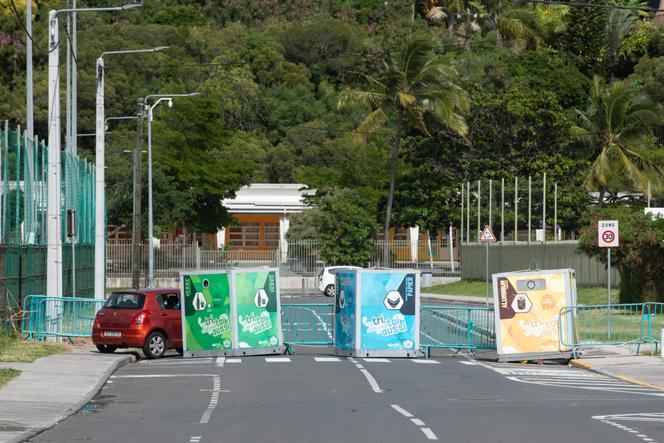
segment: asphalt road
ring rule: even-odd
[[[336,358],[325,348],[303,348],[294,356],[205,359],[182,359],[174,356],[156,361],[144,361],[122,368],[107,383],[96,398],[76,414],[49,431],[33,438],[30,442],[183,442],[196,443],[219,442],[412,442],[436,440],[450,442],[664,442],[664,392],[645,388],[566,366],[546,366],[492,363],[444,353],[431,360]]]

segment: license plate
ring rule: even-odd
[[[106,337],[121,337],[121,332],[113,331],[104,331],[102,335]]]

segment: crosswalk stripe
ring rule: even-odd
[[[227,364],[232,363],[241,363],[242,361],[242,359],[240,358],[229,358],[225,360]]]
[[[390,361],[389,359],[383,358],[363,358],[364,361],[370,363],[389,363]]]
[[[337,357],[314,357],[314,360],[317,362],[340,362],[341,360]]]
[[[266,357],[265,360],[267,362],[276,362],[278,363],[291,362],[291,359],[288,357]]]
[[[440,364],[440,362],[436,360],[424,359],[413,359],[411,360],[413,363],[424,364]]]

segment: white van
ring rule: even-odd
[[[329,267],[326,267],[321,270],[318,275],[318,288],[325,296],[330,297],[334,297],[335,293],[335,271],[342,269],[362,269],[361,267],[351,266],[333,266]]]

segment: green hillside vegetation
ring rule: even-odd
[[[664,28],[651,24],[646,13],[504,1],[469,2],[465,10],[452,1],[306,0],[271,1],[146,0],[142,8],[120,13],[78,14],[79,133],[94,133],[95,61],[103,51],[170,45],[165,53],[106,57],[106,117],[136,114],[137,100],[149,94],[197,91],[200,97],[174,100],[174,108],[156,107],[153,127],[155,200],[155,221],[162,231],[185,225],[190,231],[213,232],[231,220],[220,202],[249,182],[300,182],[320,190],[322,195],[348,188],[376,226],[384,224],[392,174],[395,186],[389,224],[431,229],[459,222],[457,186],[465,179],[513,177],[548,172],[550,180],[560,182],[560,221],[564,230],[581,227],[588,208],[587,190],[602,191],[607,205],[617,202],[617,190],[639,190],[645,177],[652,182],[655,199],[662,196],[661,169],[640,167],[644,164],[662,164],[663,153],[649,126],[629,139],[619,152],[629,152],[630,165],[618,157],[597,158],[598,148],[571,127],[585,128],[583,116],[593,115],[598,94],[618,88],[609,82],[621,82],[632,99],[661,114],[661,74],[664,63]],[[14,125],[25,123],[25,36],[22,28],[25,0],[0,0],[0,120],[8,119]],[[113,122],[107,137],[107,195],[109,223],[131,224],[132,155],[124,152],[135,147],[135,122]],[[46,22],[49,9],[64,7],[64,1],[34,0],[34,36],[36,133],[43,138],[47,134]],[[398,89],[413,72],[400,72],[398,60],[412,39],[423,41],[423,63],[434,58],[442,71],[438,94],[417,78],[404,91]],[[342,91],[381,91],[400,102],[396,107],[367,94],[364,100],[343,100]],[[79,137],[79,152],[94,161],[94,137]],[[78,1],[78,7],[100,6],[100,2]],[[443,101],[458,87],[457,99]],[[63,32],[60,37],[63,55],[67,35]],[[596,173],[598,164],[604,165],[600,180]]]

